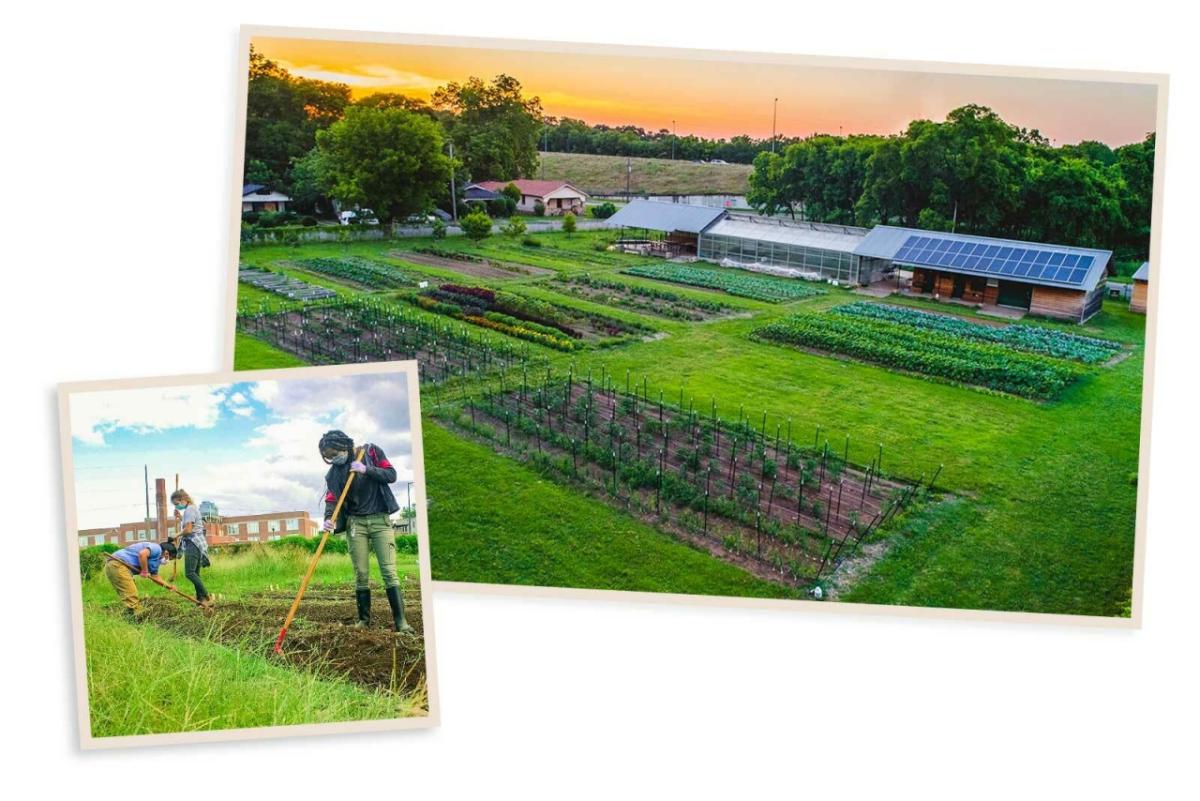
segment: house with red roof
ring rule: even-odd
[[[472,184],[465,189],[477,188],[497,193],[510,183],[516,185],[521,192],[521,198],[517,210],[532,213],[537,202],[544,204],[546,215],[563,215],[569,212],[579,215],[583,213],[587,194],[566,182],[547,180],[517,179],[512,181],[485,181]]]

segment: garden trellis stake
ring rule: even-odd
[[[327,529],[323,534],[311,559],[301,582],[298,592],[293,601],[274,645],[274,650],[277,654],[282,653],[282,644],[295,615],[327,542],[330,533]],[[333,511],[331,518],[336,523],[351,485],[356,474],[350,471]],[[355,461],[361,461],[364,455],[365,449],[361,448],[357,452]]]

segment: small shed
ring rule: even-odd
[[[1148,298],[1149,262],[1145,261],[1132,276],[1133,287],[1130,299],[1130,311],[1144,314],[1147,310]]]
[[[622,236],[629,247],[638,248],[671,256],[678,255],[697,255],[700,234],[726,215],[725,210],[720,208],[637,199],[630,202],[608,219],[609,225],[644,232],[645,237],[629,240]]]

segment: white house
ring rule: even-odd
[[[546,215],[562,215],[570,212],[578,215],[582,214],[588,195],[570,184],[562,181],[517,179],[512,181],[483,181],[466,187],[467,191],[474,187],[497,193],[510,183],[516,185],[522,195],[518,207],[518,211],[533,212],[535,205],[539,201],[543,203]]]
[[[243,186],[242,205],[242,212],[284,211],[286,203],[291,201],[290,197],[261,184],[246,184]]]

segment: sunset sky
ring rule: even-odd
[[[386,90],[427,100],[436,87],[474,75],[487,79],[502,71],[520,80],[527,95],[540,97],[546,114],[612,125],[633,124],[650,130],[669,129],[675,119],[678,134],[720,138],[745,133],[760,139],[771,136],[773,98],[778,97],[778,134],[800,137],[814,133],[898,133],[914,118],[942,120],[949,110],[971,102],[992,107],[1009,123],[1037,129],[1060,145],[1092,138],[1116,146],[1140,140],[1155,127],[1156,87],[1148,85],[942,74],[770,64],[435,46],[255,37],[254,47],[298,76],[348,83],[355,97]]]

